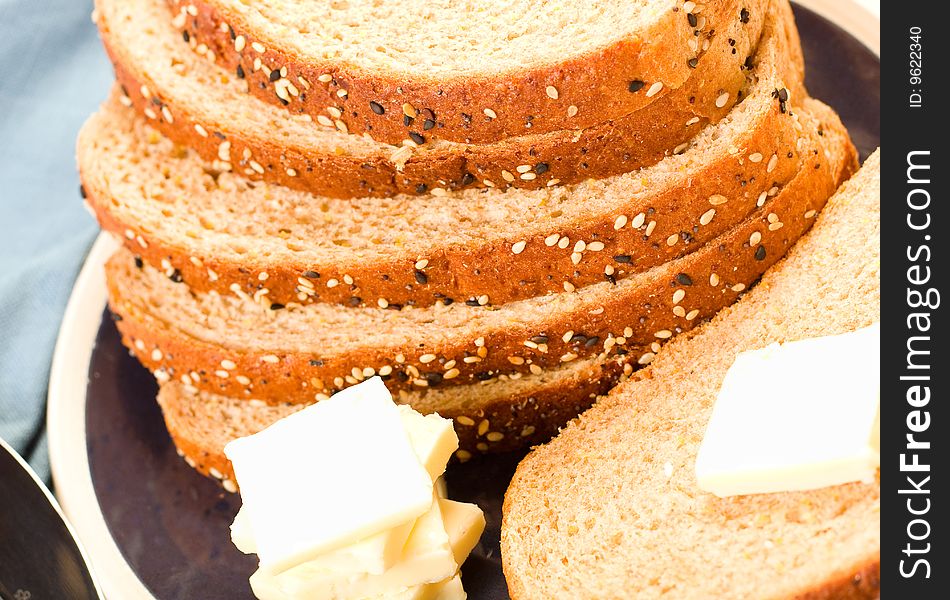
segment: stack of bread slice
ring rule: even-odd
[[[159,399],[178,448],[200,471],[231,482],[223,444],[373,375],[381,375],[399,401],[454,419],[461,443],[459,458],[543,442],[622,378],[651,362],[667,341],[707,320],[744,294],[808,230],[827,200],[856,167],[855,150],[834,111],[806,95],[800,46],[788,0],[721,0],[707,3],[655,0],[522,4],[237,2],[228,0],[97,0],[96,19],[118,77],[112,96],[79,134],[79,161],[86,197],[104,227],[125,244],[107,265],[110,303],[125,343],[162,384]]]

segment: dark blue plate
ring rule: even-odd
[[[122,347],[113,324],[106,314],[103,320],[92,357],[86,407],[87,449],[92,480],[105,521],[126,561],[153,595],[160,600],[200,598],[208,600],[252,598],[247,580],[256,566],[255,560],[238,552],[229,542],[229,527],[240,501],[189,469],[176,454],[154,399],[157,390],[153,379]],[[864,158],[880,144],[880,59],[848,33],[806,9],[795,9],[808,67],[808,86],[813,95],[837,109]],[[501,600],[508,597],[500,563],[499,538],[503,495],[520,455],[490,457],[451,467],[447,475],[450,497],[479,504],[486,513],[488,526],[478,547],[463,569],[464,585],[474,600]]]

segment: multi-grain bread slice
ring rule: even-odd
[[[401,390],[393,392],[396,400],[426,413],[437,413],[453,420],[461,443],[456,458],[464,462],[476,454],[505,451],[528,447],[550,439],[564,424],[591,405],[595,398],[602,395],[633,370],[625,358],[601,356],[592,359],[575,362],[539,375],[511,378],[506,377],[487,382],[441,389]],[[223,447],[234,438],[253,434],[306,405],[287,403],[272,405],[243,398],[232,398],[201,391],[177,380],[162,384],[158,397],[168,430],[179,451],[189,464],[203,474],[223,481],[228,489],[234,480],[231,466],[223,452]]]
[[[395,144],[413,135],[479,143],[493,142],[527,133],[581,128],[634,113],[689,83],[697,72],[711,79],[725,74],[706,72],[707,41],[712,32],[731,30],[735,23],[747,24],[762,5],[754,0],[723,0],[703,4],[690,1],[666,0],[485,3],[344,1],[319,3],[284,0],[170,0],[178,25],[213,50],[213,56],[233,70],[240,64],[259,97],[315,118],[330,108],[338,108],[349,132],[369,132],[377,139]]]
[[[385,376],[392,387],[412,388],[456,385],[518,373],[540,373],[549,368],[606,351],[633,354],[641,365],[650,361],[661,343],[678,332],[687,330],[735,300],[808,229],[827,198],[850,173],[855,159],[853,148],[838,126],[819,129],[817,123],[836,117],[818,102],[809,101],[814,111],[827,113],[814,121],[818,145],[803,137],[802,168],[794,179],[750,217],[696,251],[642,273],[565,292],[512,302],[495,307],[457,303],[421,308],[351,308],[322,303],[287,306],[274,311],[263,295],[200,293],[188,288],[173,270],[170,275],[144,264],[125,249],[108,264],[110,305],[123,318],[118,324],[125,342],[145,365],[162,377],[178,377],[187,373],[196,387],[234,397],[251,397],[272,402],[306,402],[318,399],[375,373]],[[801,121],[811,120],[803,110]]]
[[[799,98],[791,98],[782,78],[768,66],[783,54],[770,44],[762,77],[751,84],[748,97],[717,125],[708,127],[679,154],[636,172],[578,184],[529,191],[469,190],[450,194],[338,200],[306,194],[220,172],[188,151],[167,141],[132,116],[132,110],[112,104],[90,119],[79,135],[79,165],[87,197],[104,228],[119,235],[133,252],[200,291],[241,292],[280,306],[292,303],[332,302],[353,306],[405,305],[426,306],[450,301],[497,304],[634,275],[694,251],[762,207],[795,176],[802,164],[800,141],[823,127],[830,136],[845,136],[840,123],[823,109],[815,108],[821,122],[809,128],[798,119]]]
[[[229,169],[253,179],[262,179],[309,192],[336,197],[377,196],[485,186],[537,188],[610,176],[652,164],[681,148],[709,122],[723,117],[741,96],[753,50],[766,19],[781,41],[780,57],[761,61],[781,74],[793,95],[803,95],[801,52],[787,0],[774,0],[773,10],[766,15],[767,0],[757,0],[747,24],[733,24],[734,33],[723,29],[710,41],[710,54],[690,84],[653,104],[637,118],[602,123],[591,128],[509,138],[491,145],[433,142],[420,145],[411,140],[397,146],[377,143],[367,136],[346,135],[342,118],[345,106],[336,107],[312,120],[306,115],[291,116],[247,94],[246,70],[224,72],[195,54],[190,47],[206,52],[206,46],[176,32],[160,0],[97,0],[97,19],[104,42],[115,64],[117,77],[126,95],[122,100],[133,106],[167,137],[194,149],[220,171]],[[713,74],[729,81],[721,84],[706,78]]]
[[[515,600],[566,598],[874,598],[880,592],[880,483],[843,485],[813,491],[719,498],[698,489],[694,473],[695,456],[723,376],[739,352],[776,342],[842,333],[866,326],[880,319],[879,253],[880,204],[879,157],[876,153],[829,204],[811,232],[748,295],[689,336],[683,336],[665,348],[652,365],[612,391],[547,445],[539,448],[521,463],[506,494],[501,552],[510,593]],[[763,403],[768,401],[768,389],[762,389]]]

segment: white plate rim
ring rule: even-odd
[[[87,556],[107,599],[156,600],[131,568],[113,539],[100,509],[90,475],[85,433],[85,407],[89,365],[107,295],[103,266],[118,246],[118,242],[106,233],[101,233],[96,240],[76,281],[66,309],[53,355],[48,395],[47,424],[50,460],[55,489],[59,502]],[[861,42],[876,55],[880,57],[880,20],[869,11],[852,0],[793,0],[798,4],[813,11],[839,26]]]

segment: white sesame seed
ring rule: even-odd
[[[501,174],[504,180],[510,183],[514,181],[515,179],[514,175],[508,171],[507,170],[503,170],[502,169]]]
[[[484,306],[488,304],[489,302],[489,296],[486,294],[479,296],[477,300],[480,306]]]
[[[677,289],[674,293],[672,297],[673,305],[678,304],[684,299],[686,294],[685,290],[681,289]]]
[[[275,364],[279,362],[279,358],[275,355],[269,354],[270,355],[265,355],[261,357],[261,360],[266,363]]]
[[[333,118],[337,119],[341,118],[342,114],[342,112],[337,108],[333,106],[331,106],[326,109],[327,111]]]
[[[755,152],[757,153],[750,154],[748,158],[753,163],[758,163],[762,161],[764,157],[761,153]]]
[[[661,339],[669,339],[673,335],[671,331],[669,330],[661,330],[654,333],[654,337]]]
[[[773,154],[768,163],[767,168],[767,173],[772,173],[777,166],[778,160],[778,154]]]
[[[559,96],[558,90],[553,86],[547,86],[545,90],[547,96],[554,100],[558,100]]]
[[[423,364],[427,364],[437,359],[436,355],[429,353],[431,354],[425,354],[420,356],[419,358],[419,362]]]
[[[389,305],[388,301],[383,298],[381,298],[377,300],[377,304],[379,308],[386,309]]]
[[[234,47],[236,52],[242,52],[246,45],[246,38],[242,35],[238,35],[234,41]]]
[[[631,228],[638,229],[643,226],[646,217],[645,213],[640,213],[634,217],[631,222]]]
[[[546,237],[544,241],[546,246],[551,247],[557,243],[560,238],[560,234],[555,233]]]
[[[679,239],[679,235],[674,233],[669,236],[666,240],[667,245],[670,246],[674,246],[677,242]]]
[[[534,180],[537,178],[537,174],[532,172],[528,172],[520,175],[520,179],[523,180]]]
[[[750,235],[749,242],[750,245],[757,245],[761,241],[762,237],[761,233],[759,231],[755,231]]]
[[[688,127],[696,124],[700,122],[700,118],[698,117],[693,117],[686,122],[686,126]]]
[[[237,365],[232,361],[227,359],[225,359],[220,362],[220,365],[222,368],[230,371],[235,369]]]
[[[767,191],[763,191],[758,198],[756,204],[757,207],[762,207],[766,201],[768,197],[768,193]]]
[[[737,292],[737,293],[742,291],[745,289],[745,285],[741,283],[737,283],[739,284],[736,284],[731,287],[732,291]]]
[[[685,318],[689,321],[693,320],[698,316],[700,311],[697,309],[695,309],[687,313]]]
[[[236,381],[240,384],[246,386],[250,385],[251,381],[249,378],[243,375],[239,375],[235,377]]]
[[[619,230],[623,228],[628,222],[628,218],[624,215],[621,215],[615,220],[614,227],[615,230]]]
[[[652,97],[659,93],[663,88],[663,83],[658,81],[651,86],[646,93],[646,97]]]
[[[564,249],[565,249],[569,246],[570,242],[569,237],[567,236],[562,236],[559,240],[557,244],[559,248]]]
[[[728,202],[728,199],[722,195],[717,194],[710,196],[709,201],[710,205],[716,206],[724,204]]]
[[[573,252],[571,255],[571,260],[574,265],[576,265],[580,263],[583,257],[583,254],[579,252]]]
[[[809,210],[804,214],[804,218],[809,219],[813,218],[817,213],[815,210]]]
[[[526,241],[522,240],[513,244],[511,250],[513,254],[521,254],[524,250],[526,246]]]
[[[266,49],[261,43],[257,42],[253,42],[251,45],[252,49],[254,49],[257,53],[262,54],[266,52]]]
[[[499,442],[504,438],[504,434],[500,432],[490,432],[486,435],[486,439],[491,442]]]
[[[638,360],[638,364],[643,365],[649,364],[655,357],[655,353],[649,352],[640,356]]]
[[[493,119],[497,118],[497,113],[493,110],[489,108],[484,108],[483,112],[488,118]]]
[[[229,377],[229,372],[225,370],[215,370],[215,375],[220,378],[225,378],[225,379]]]
[[[571,282],[565,281],[563,285],[564,290],[569,293],[574,292],[576,288],[575,287]]]
[[[645,230],[644,232],[647,237],[649,237],[653,232],[656,226],[656,222],[655,220],[651,220],[647,225]]]
[[[570,105],[567,110],[567,116],[569,117],[573,117],[577,115],[578,111],[578,107],[575,105]]]
[[[721,108],[725,107],[729,100],[730,96],[729,92],[724,92],[716,99],[715,104],[717,108]]]
[[[222,486],[227,492],[232,493],[237,493],[238,489],[234,481],[230,479],[224,479],[222,482]]]
[[[324,73],[326,74],[322,74],[317,78],[319,82],[323,83],[327,83],[331,82],[333,78],[332,75],[328,74]]]
[[[156,362],[161,361],[163,358],[163,353],[157,348],[152,351],[151,355],[151,359]]]
[[[710,276],[709,281],[710,285],[714,286],[715,287],[719,285],[720,281],[720,279],[718,275],[714,273],[713,272]]]
[[[678,305],[673,307],[672,311],[675,316],[679,317],[685,317],[686,315],[686,310],[681,306]]]

